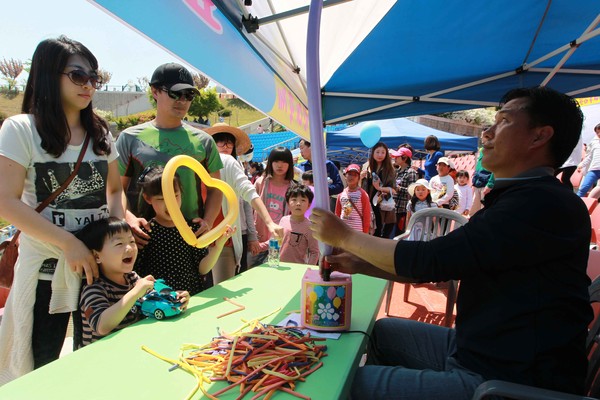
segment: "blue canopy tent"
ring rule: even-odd
[[[342,122],[354,122],[401,117],[496,105],[502,94],[511,88],[545,85],[577,97],[600,95],[600,3],[596,0],[524,0],[517,2],[462,0],[451,2],[444,0],[352,0],[326,0],[322,14],[320,33],[320,74],[323,120],[326,125]],[[299,135],[308,139],[307,50],[308,0],[254,0],[250,2],[217,0],[148,1],[94,0],[96,4],[223,86]],[[171,23],[168,30],[156,22],[156,16]],[[149,75],[155,66],[149,66]]]
[[[400,144],[408,143],[416,150],[423,150],[424,140],[428,135],[434,135],[439,139],[442,151],[453,151],[476,152],[478,144],[478,138],[458,135],[434,129],[414,122],[405,118],[397,118],[388,120],[370,121],[379,127],[381,131],[381,140],[390,148],[397,148]],[[362,122],[345,129],[327,133],[327,154],[329,159],[340,161],[343,166],[353,162],[364,162],[368,157],[369,149],[364,146],[360,137],[362,129],[369,122]]]

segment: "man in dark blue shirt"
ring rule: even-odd
[[[344,186],[338,169],[332,161],[326,159],[326,166],[329,196],[333,196],[343,192]],[[300,164],[300,167],[304,172],[313,170],[312,162],[311,143],[304,139],[300,139],[299,146],[301,155],[306,161]],[[335,207],[335,203],[333,203],[333,210]]]
[[[470,399],[478,385],[486,380],[498,379],[570,393],[582,394],[587,365],[585,341],[592,312],[587,291],[590,281],[586,273],[591,227],[589,215],[583,202],[553,176],[554,170],[562,165],[578,141],[582,126],[583,116],[575,100],[548,88],[510,90],[504,97],[494,124],[482,133],[483,166],[495,174],[495,186],[486,197],[485,208],[473,215],[468,223],[447,235],[428,242],[396,241],[374,237],[350,229],[334,215],[321,209],[314,209],[310,218],[314,237],[341,250],[340,254],[326,257],[334,270],[350,273],[360,273],[402,282],[461,280],[455,329],[397,318],[379,319],[374,326],[368,364],[358,370],[351,391],[351,398],[388,399]]]

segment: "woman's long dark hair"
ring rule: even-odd
[[[266,176],[273,176],[273,169],[272,164],[276,161],[283,161],[288,163],[289,167],[286,173],[285,179],[289,181],[293,181],[294,177],[294,167],[293,156],[290,150],[282,146],[278,146],[271,151],[268,158],[267,165],[265,172]]]
[[[94,55],[81,43],[62,36],[56,39],[47,39],[39,43],[34,53],[23,99],[22,112],[34,115],[36,127],[41,138],[41,145],[44,150],[55,157],[58,157],[64,153],[70,140],[71,134],[62,105],[60,86],[60,75],[64,70],[70,56],[79,55],[87,60],[94,71],[98,69],[98,62]],[[106,122],[93,112],[91,101],[87,108],[80,111],[82,126],[91,137],[94,153],[98,155],[110,153],[110,143],[111,139]]]
[[[388,146],[382,142],[377,142],[371,149],[369,158],[368,162],[370,171],[377,173],[382,181],[383,186],[394,186],[395,172],[391,159],[389,152]],[[379,171],[378,169],[377,162],[374,158],[374,151],[380,147],[385,148],[385,157],[381,163],[381,167]]]

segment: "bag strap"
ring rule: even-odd
[[[55,190],[48,198],[38,205],[35,210],[39,213],[45,208],[62,192],[66,189],[77,174],[79,168],[82,162],[85,153],[89,143],[90,135],[86,135],[75,166],[72,173],[70,175],[63,183],[60,187]]]
[[[77,174],[90,140],[90,135],[86,135],[75,166],[72,173],[70,175],[61,186],[54,191],[50,196],[36,207],[35,211],[39,213],[51,203],[61,192],[65,190]],[[17,241],[22,231],[18,230],[13,236],[10,241],[6,240],[0,243],[0,251],[4,250],[8,245]]]
[[[362,220],[363,219],[363,215],[362,214],[357,207],[348,194],[347,198],[353,207],[357,212]]]

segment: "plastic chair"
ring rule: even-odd
[[[394,240],[402,240],[429,241],[439,237],[444,236],[453,230],[467,223],[468,219],[454,211],[442,208],[430,208],[418,211],[412,215],[408,224],[406,232],[394,238]],[[452,317],[458,289],[458,281],[450,280],[449,284],[445,314],[444,325],[450,327],[452,323]],[[389,312],[393,290],[394,281],[389,281],[387,290],[385,312],[389,317]],[[405,284],[404,301],[407,302],[411,283]]]
[[[594,310],[594,318],[589,328],[586,343],[586,350],[588,353],[588,369],[585,384],[585,395],[590,397],[575,395],[509,382],[497,380],[486,381],[479,385],[474,394],[471,400],[481,400],[489,398],[505,397],[518,400],[592,400],[600,395],[600,379],[598,379],[598,372],[600,368],[600,315],[598,305],[600,302],[600,278],[596,278],[590,286],[589,290],[590,296],[590,301]]]

